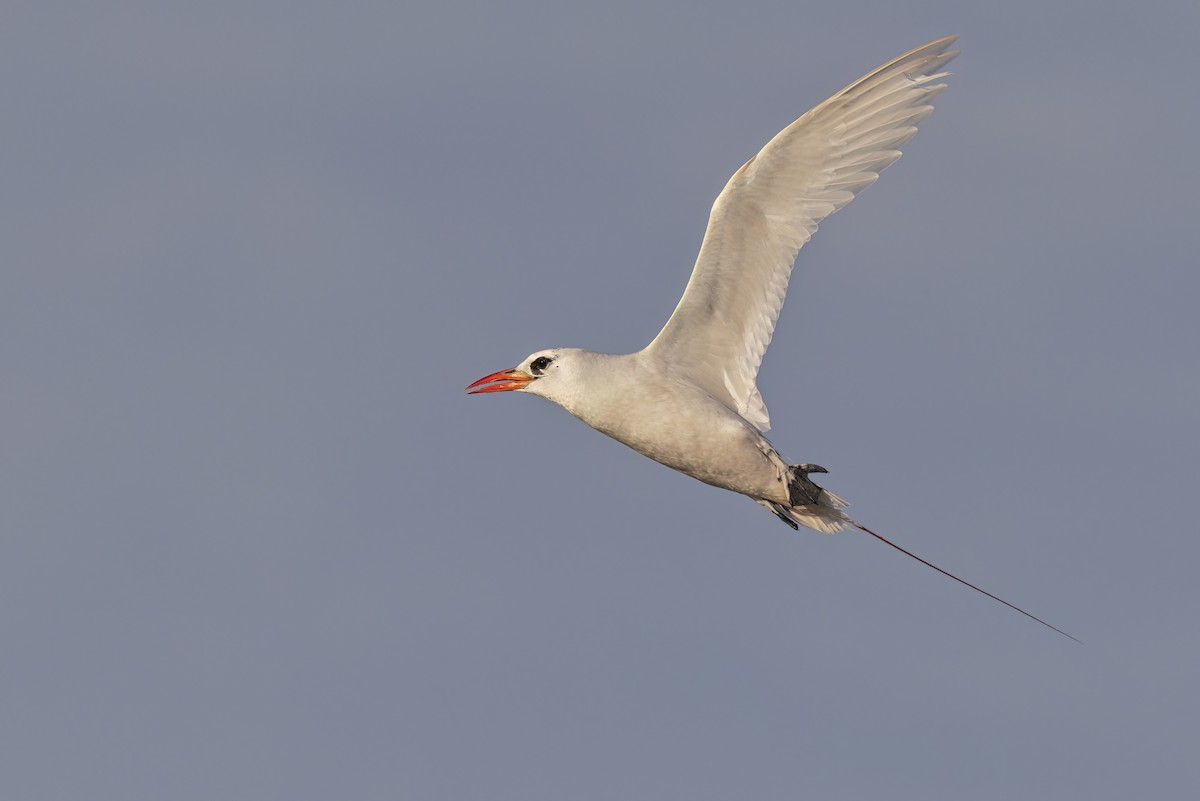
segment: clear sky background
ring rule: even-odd
[[[0,291],[0,784],[7,799],[556,801],[626,799],[1180,799],[1200,794],[1200,581],[1195,501],[1200,473],[1200,250],[1197,238],[1200,8],[1193,2],[534,3],[9,3],[0,16],[0,234],[4,255]],[[949,32],[962,34],[950,87],[901,160],[804,248],[760,383],[774,422],[771,439],[790,460],[818,462],[864,524],[1080,637],[1080,646],[858,534],[794,533],[747,499],[708,487],[647,461],[536,397],[465,395],[464,385],[546,346],[571,345],[621,353],[642,347],[668,317],[689,274],[711,202],[732,172],[797,115],[885,60]]]

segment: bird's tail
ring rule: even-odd
[[[848,505],[843,499],[817,485],[807,476],[811,473],[826,473],[825,469],[817,465],[790,465],[789,496],[790,505],[763,500],[757,501],[769,509],[784,522],[795,529],[803,525],[825,533],[835,533],[848,526],[852,526],[879,540],[900,552],[944,575],[968,587],[1073,640],[1078,641],[1075,637],[1005,600],[943,569],[880,535],[850,518],[843,510]]]
[[[816,464],[790,465],[789,496],[790,506],[768,501],[759,501],[795,530],[800,524],[825,533],[835,533],[854,523],[842,510],[847,506],[847,502],[833,493],[817,485],[808,477],[810,473],[827,473],[826,469]]]

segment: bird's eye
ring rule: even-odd
[[[553,360],[550,357],[542,356],[534,360],[530,365],[531,371],[534,375],[541,375]]]

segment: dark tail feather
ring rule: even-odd
[[[906,555],[942,574],[990,598],[999,602],[1037,622],[1076,642],[1082,642],[1069,634],[1007,601],[964,580],[899,546],[855,521],[849,520],[852,525]]]

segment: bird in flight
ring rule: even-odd
[[[658,462],[711,485],[747,495],[794,529],[801,525],[831,534],[851,525],[949,577],[1069,637],[1054,626],[907,551],[848,517],[843,499],[816,484],[810,476],[828,471],[816,464],[789,464],[765,437],[770,419],[755,380],[782,306],[796,254],[816,230],[819,222],[845,205],[902,155],[898,148],[916,133],[918,124],[934,110],[930,102],[946,88],[944,66],[959,53],[950,49],[957,36],[948,36],[916,48],[860,78],[786,127],[733,175],[715,201],[694,269],[676,309],[655,339],[640,352],[618,355],[558,347],[533,353],[515,367],[485,376],[466,388],[473,394],[515,391],[541,396],[559,405],[586,424]]]

